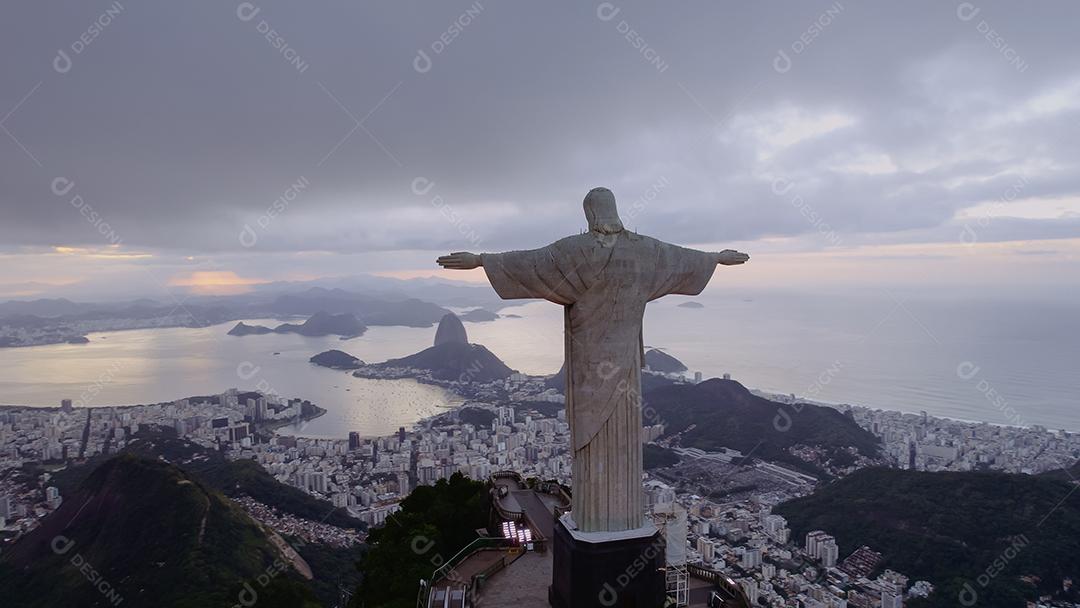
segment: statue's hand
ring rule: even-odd
[[[467,252],[457,252],[437,258],[437,263],[445,269],[466,270],[473,269],[482,266],[481,256],[479,255]]]
[[[750,257],[748,254],[742,253],[731,249],[727,249],[717,254],[717,263],[724,265],[737,265],[742,264],[748,261]]]

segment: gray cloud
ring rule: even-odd
[[[855,3],[727,4],[700,2],[673,6],[625,2],[528,4],[395,2],[360,5],[310,6],[284,2],[124,5],[103,27],[101,17],[112,3],[17,1],[7,8],[0,36],[0,118],[33,91],[4,121],[0,136],[0,241],[6,246],[104,246],[112,235],[128,247],[243,253],[245,224],[257,235],[252,251],[330,251],[350,253],[404,249],[496,249],[533,246],[582,228],[580,197],[595,184],[613,187],[633,228],[668,239],[694,243],[836,233],[847,243],[955,237],[957,210],[998,199],[1022,176],[1024,197],[1077,196],[1078,112],[1075,28],[1080,7],[1072,2],[1038,3],[978,2],[976,16],[965,22],[958,3],[929,1],[870,7]],[[1080,237],[1076,221],[995,220],[984,239]],[[273,213],[276,200],[301,178],[309,184]],[[72,61],[64,73],[54,70],[59,49]],[[54,194],[56,177],[74,185],[61,196]],[[791,68],[774,70],[778,51],[784,51]]]

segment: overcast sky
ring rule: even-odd
[[[580,199],[594,185],[614,189],[627,227],[670,241],[707,248],[738,247],[754,258],[728,275],[736,285],[849,285],[885,282],[911,286],[1050,286],[1080,282],[1080,40],[1077,2],[760,2],[606,3],[586,2],[135,2],[15,0],[6,4],[0,30],[0,298],[142,289],[150,296],[157,285],[237,284],[377,272],[397,276],[436,275],[434,255],[451,250],[493,251],[537,247],[585,227]]]

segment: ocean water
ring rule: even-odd
[[[706,307],[694,309],[677,306],[691,298],[668,297],[648,305],[644,330],[646,345],[662,348],[708,378],[727,373],[749,387],[828,402],[846,403],[999,424],[1036,425],[1080,431],[1080,320],[1075,303],[969,299],[898,299],[879,293],[812,296],[765,292],[735,295],[718,293],[694,299]],[[269,388],[284,396],[310,399],[330,412],[295,432],[310,436],[345,437],[350,430],[367,435],[385,434],[461,402],[444,390],[407,380],[390,381],[368,380],[308,364],[309,356],[334,347],[371,362],[410,354],[430,345],[436,328],[374,327],[358,339],[308,338],[296,335],[226,336],[234,322],[206,328],[136,330],[90,335],[91,344],[0,349],[0,403],[16,405],[56,405],[63,397],[98,405],[149,403],[223,391],[227,388]],[[554,304],[531,301],[500,311],[521,317],[465,324],[471,341],[485,345],[514,369],[533,374],[555,373],[562,362],[562,310]]]
[[[832,403],[846,403],[974,421],[1080,431],[1080,317],[1076,303],[969,299],[895,299],[887,294],[812,296],[767,292],[735,296],[713,295],[698,298],[668,297],[649,304],[644,320],[645,345],[662,348],[708,378],[728,373],[748,387]],[[512,366],[530,373],[554,372],[562,362],[562,314],[558,306],[532,302],[515,310],[523,319],[501,319],[493,324],[470,325],[471,338],[488,346]],[[691,299],[706,305],[698,310],[677,305]]]
[[[235,337],[226,335],[235,322],[197,329],[181,328],[131,330],[90,334],[90,344],[80,345],[63,344],[0,350],[0,403],[10,405],[59,405],[61,398],[71,398],[77,406],[131,405],[162,402],[190,396],[216,394],[233,387],[307,399],[329,411],[299,427],[286,427],[282,432],[314,437],[345,438],[351,430],[367,436],[384,435],[462,403],[460,398],[439,387],[422,384],[412,380],[374,380],[355,378],[350,373],[315,366],[307,360],[313,355],[332,348],[362,353],[377,360],[405,355],[427,346],[435,329],[381,328],[362,337],[364,348],[357,348],[361,339],[343,341],[336,337],[311,338],[292,334]],[[273,326],[281,321],[258,318],[249,322]]]

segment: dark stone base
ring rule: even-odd
[[[555,608],[583,608],[606,607],[629,608],[661,608],[665,601],[665,575],[663,570],[665,559],[664,541],[659,532],[646,537],[595,543],[575,539],[560,520],[555,523],[553,546],[553,581],[548,594],[549,604]]]

